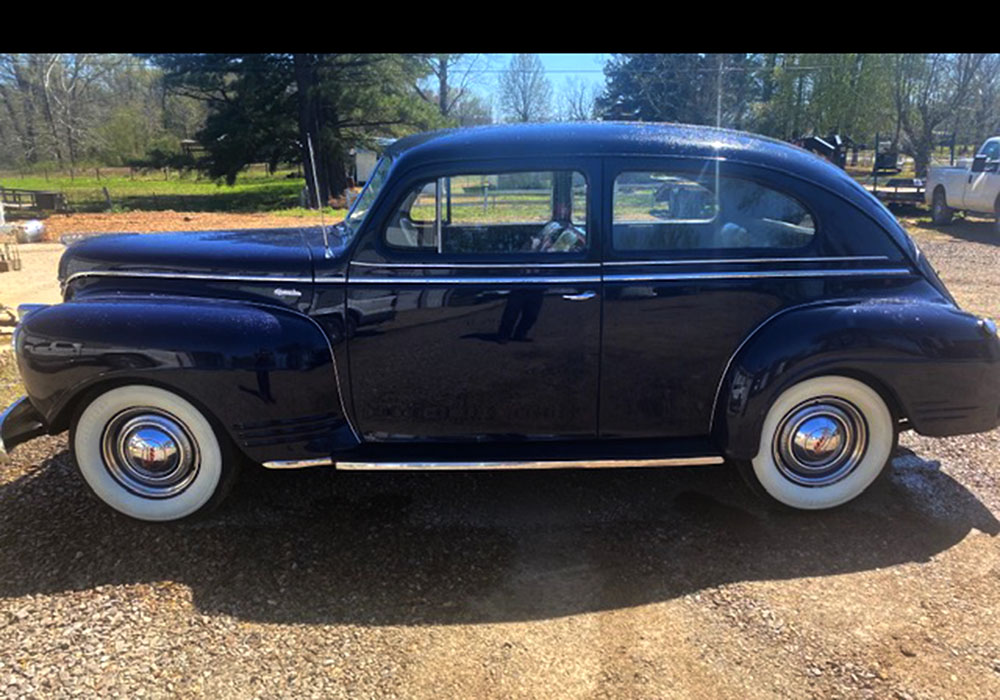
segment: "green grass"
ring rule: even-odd
[[[127,169],[102,169],[100,179],[92,169],[73,178],[64,173],[47,177],[38,174],[0,173],[0,187],[63,192],[72,210],[84,212],[108,210],[103,188],[108,188],[114,210],[122,211],[137,210],[155,211],[160,210],[232,212],[273,212],[299,209],[299,193],[304,185],[303,178],[291,177],[293,171],[279,171],[272,175],[253,170],[242,173],[232,187],[188,174],[181,176],[175,171],[166,176],[161,172],[129,176]]]

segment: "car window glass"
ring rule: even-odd
[[[815,232],[815,224],[810,213],[796,199],[752,181],[720,175],[711,164],[702,172],[630,171],[619,173],[614,185],[613,248],[620,251],[655,251],[750,248],[800,248],[809,244]]]
[[[571,171],[526,171],[513,173],[467,174],[439,178],[416,186],[401,201],[385,229],[384,240],[389,247],[442,254],[577,253],[588,248],[586,231],[587,183],[582,173]]]
[[[1000,159],[1000,141],[993,141],[985,144],[982,150],[982,155],[985,155],[989,161],[992,161]]]

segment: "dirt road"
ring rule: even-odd
[[[40,439],[18,449],[14,465],[0,471],[0,696],[92,694],[161,697],[584,697],[713,698],[779,697],[980,698],[1000,696],[1000,456],[1000,433],[933,441],[907,433],[886,478],[856,502],[830,513],[771,513],[725,468],[518,473],[376,474],[314,472],[247,473],[223,512],[201,524],[153,526],[134,523],[112,514],[89,497],[76,475],[62,437]],[[923,249],[964,305],[997,315],[1000,244],[971,222],[936,231],[910,220]]]

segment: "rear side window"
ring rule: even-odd
[[[450,176],[425,182],[413,188],[403,199],[390,219],[384,233],[384,243],[391,248],[440,254],[573,253],[585,252],[588,247],[586,220],[588,189],[584,174],[574,171],[527,171]]]
[[[753,181],[718,174],[714,167],[710,166],[703,172],[629,171],[620,173],[614,182],[613,225],[613,248],[619,251],[665,251],[754,248],[795,249],[809,245],[815,233],[815,223],[809,211],[794,198]]]

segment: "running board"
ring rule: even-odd
[[[524,461],[444,462],[396,462],[392,461],[378,462],[334,461],[328,458],[304,460],[289,460],[265,462],[263,466],[270,469],[294,469],[321,466],[334,466],[339,470],[365,471],[414,470],[522,470],[551,469],[612,468],[637,468],[683,466],[702,466],[724,464],[724,458],[720,456],[694,456],[653,459],[552,460]]]

